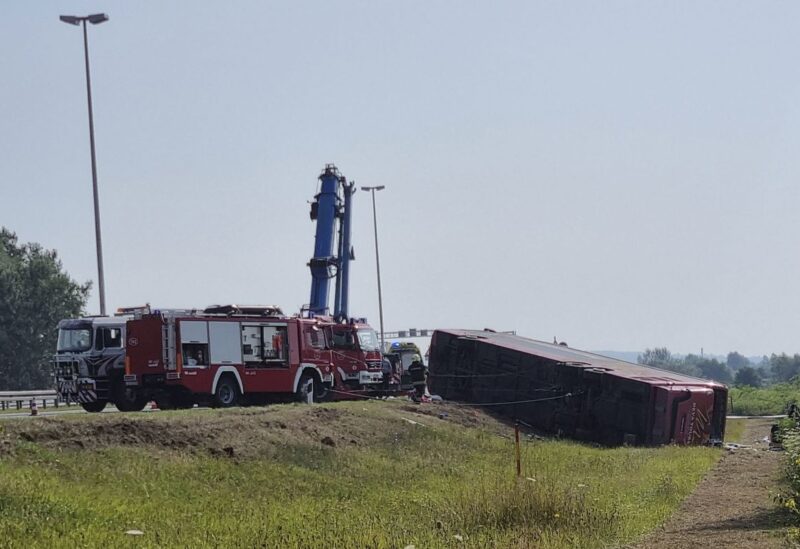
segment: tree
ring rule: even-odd
[[[17,235],[0,226],[0,389],[7,390],[39,389],[48,387],[52,384],[49,361],[55,350],[57,335],[57,324],[60,319],[79,316],[86,304],[90,283],[78,284],[65,273],[55,251],[43,249],[38,243],[18,244]]]
[[[696,363],[696,367],[699,371],[701,377],[721,382],[722,383],[730,383],[733,379],[731,372],[725,364],[715,359],[702,359]]]
[[[748,358],[735,351],[728,353],[726,362],[728,367],[729,368],[734,371],[738,370],[740,368],[751,365]]]
[[[783,352],[781,355],[772,354],[769,360],[769,367],[775,382],[785,382],[800,374],[800,355],[795,354],[792,358]]]
[[[746,386],[759,387],[761,384],[761,378],[757,370],[751,366],[743,366],[736,371],[735,384],[739,386]]]
[[[641,364],[663,368],[667,368],[675,362],[670,351],[665,347],[660,347],[662,348],[645,349],[644,353],[639,355],[637,361]]]
[[[699,375],[699,371],[691,362],[687,362],[673,356],[669,350],[665,347],[648,349],[637,358],[639,363],[680,373],[695,376]]]

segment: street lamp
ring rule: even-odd
[[[87,92],[89,124],[91,159],[93,186],[94,210],[98,272],[98,279],[100,310],[101,315],[106,315],[105,298],[105,292],[101,236],[96,162],[91,91],[88,49],[87,26],[87,21],[94,25],[108,21],[109,17],[104,12],[81,17],[64,15],[60,16],[60,21],[74,25],[83,25],[83,30]]]
[[[362,186],[360,190],[364,191],[371,192],[372,197],[373,213],[374,229],[377,277],[379,308],[380,334],[381,338],[381,351],[384,352],[384,328],[383,317],[382,300],[381,283],[377,226],[375,191],[380,191],[386,188],[382,185],[380,186],[374,186],[370,187],[366,186]]]

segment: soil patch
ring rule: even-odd
[[[408,421],[425,425],[440,422],[449,422],[476,427],[503,429],[502,425],[482,411],[443,404],[412,405],[402,402],[373,402],[369,401],[308,406],[292,404],[222,410],[197,410],[174,412],[96,414],[48,417],[5,422],[0,425],[0,456],[14,453],[19,442],[32,442],[47,448],[61,450],[96,450],[115,446],[142,447],[156,451],[200,453],[222,458],[275,457],[290,447],[304,446],[326,450],[355,446],[370,446],[392,436],[396,426],[406,426]]]
[[[764,438],[769,435],[772,420],[764,419],[747,420],[741,444],[745,447],[727,452],[664,526],[649,535],[636,548],[651,549],[739,547],[777,548],[785,546],[785,529],[790,523],[790,517],[772,500],[782,487],[782,468],[783,452],[770,452]]]

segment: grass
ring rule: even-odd
[[[157,447],[110,446],[92,450],[65,450],[16,439],[13,452],[0,459],[0,538],[4,544],[37,547],[404,547],[410,543],[418,547],[600,547],[633,541],[665,520],[720,456],[718,449],[677,447],[604,449],[566,441],[531,441],[523,444],[523,478],[514,477],[513,442],[486,429],[465,427],[432,417],[418,418],[425,426],[411,424],[400,417],[411,417],[390,402],[364,408],[360,402],[329,405],[359,416],[362,429],[371,428],[370,444],[328,446],[301,441],[282,444],[263,457],[229,458]],[[202,422],[205,415],[227,412],[197,411],[176,416]],[[143,531],[142,537],[125,535],[130,528]],[[170,413],[163,412],[157,421],[169,422]]]
[[[747,419],[727,419],[726,424],[724,442],[741,443]]]
[[[784,418],[779,422],[780,432],[779,437],[782,445],[785,450],[785,457],[784,472],[787,482],[787,487],[776,497],[776,501],[791,515],[794,526],[788,529],[788,540],[792,547],[800,546],[800,428],[795,420],[790,418]]]
[[[745,386],[741,387],[734,387],[729,390],[729,406],[728,413],[732,415],[777,415],[786,413],[788,406],[792,403],[797,403],[800,398],[800,382],[789,382],[758,388]]]

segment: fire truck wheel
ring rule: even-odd
[[[239,399],[239,391],[235,379],[230,376],[222,376],[219,381],[214,396],[214,404],[219,407],[231,407],[236,405]]]
[[[154,399],[157,408],[161,410],[167,410],[174,409],[175,407],[172,399],[168,397],[158,397]]]
[[[99,400],[92,402],[80,403],[83,409],[88,412],[94,413],[101,412],[106,407],[107,401],[103,400]]]
[[[143,410],[147,404],[148,399],[144,398],[134,389],[128,388],[123,385],[118,384],[115,388],[113,399],[115,405],[120,412],[137,412]]]
[[[305,373],[301,376],[296,393],[296,399],[300,402],[304,403],[308,401],[308,396],[309,392],[313,393],[313,402],[319,402],[327,397],[328,390],[320,383],[317,377],[312,374]]]
[[[328,387],[319,381],[316,377],[314,380],[314,402],[322,402],[328,400],[331,394]]]

